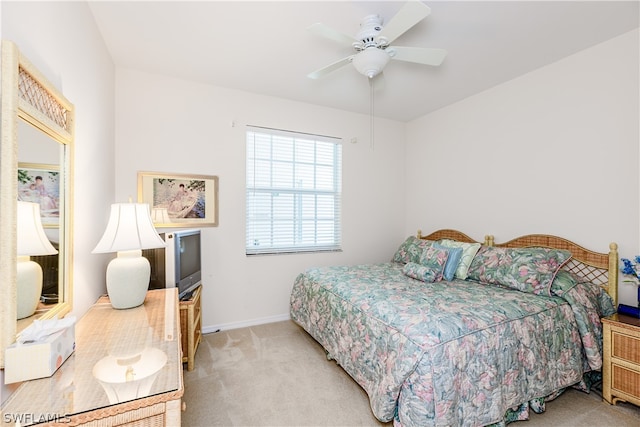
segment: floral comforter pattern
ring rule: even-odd
[[[506,410],[581,381],[583,372],[601,367],[601,330],[597,313],[600,301],[588,302],[589,310],[583,312],[579,303],[602,297],[585,292],[580,284],[573,284],[558,292],[563,297],[535,295],[476,282],[458,280],[429,283],[409,278],[402,273],[403,263],[393,263],[316,268],[299,275],[294,284],[290,303],[291,317],[321,344],[325,349],[367,392],[374,415],[380,420],[402,426],[485,425],[503,422]]]

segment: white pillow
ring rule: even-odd
[[[455,273],[455,277],[463,280],[467,278],[469,268],[473,259],[482,245],[479,243],[466,243],[448,239],[442,239],[439,243],[441,246],[453,248],[462,248],[462,256]]]

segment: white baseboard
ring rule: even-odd
[[[271,323],[283,321],[290,320],[290,316],[289,313],[273,316],[248,320],[246,321],[236,322],[207,326],[203,326],[202,331],[203,334],[212,333],[222,331],[235,329]]]

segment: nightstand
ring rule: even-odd
[[[616,314],[602,319],[603,327],[603,399],[609,403],[614,405],[618,400],[640,405],[640,319],[620,314]]]

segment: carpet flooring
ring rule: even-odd
[[[372,414],[366,393],[335,362],[327,360],[323,348],[301,328],[291,321],[286,321],[204,335],[195,357],[195,370],[184,373],[186,411],[182,412],[182,425],[188,427],[237,426],[392,426],[392,423],[381,423]],[[615,406],[605,403],[597,393],[586,394],[575,390],[569,390],[552,402],[547,403],[547,411],[542,414],[532,414],[529,421],[509,424],[514,427],[558,426],[640,427],[640,408],[623,402]]]

